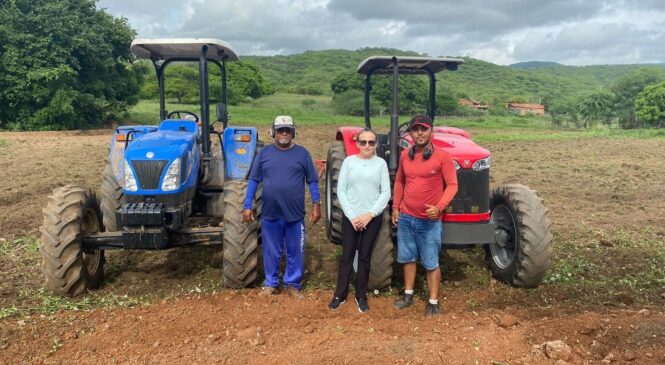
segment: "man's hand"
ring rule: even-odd
[[[321,217],[321,211],[320,204],[312,204],[312,206],[310,220],[313,224],[316,224],[319,220]]]
[[[391,220],[393,225],[395,226],[398,224],[399,214],[399,210],[397,209],[393,209]]]
[[[428,209],[426,211],[427,214],[429,219],[435,219],[439,217],[441,213],[441,211],[435,206],[427,204],[424,205],[426,205]]]
[[[254,214],[252,209],[244,209],[242,212],[243,220],[245,223],[249,223],[255,220]]]

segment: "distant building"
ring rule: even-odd
[[[458,99],[458,103],[459,105],[482,110],[487,110],[490,106],[486,104],[481,104],[481,103],[472,99],[468,99],[462,98],[463,99]]]
[[[545,115],[545,109],[544,105],[540,104],[520,103],[508,103],[506,106],[507,109],[516,112],[520,115],[532,114],[537,115]]]

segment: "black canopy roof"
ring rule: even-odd
[[[464,59],[454,58],[420,57],[405,56],[372,56],[363,61],[358,67],[357,72],[361,74],[376,73],[392,73],[393,59],[396,59],[399,66],[399,73],[425,74],[429,71],[436,73],[445,69],[450,70],[456,70],[459,64],[464,63]]]

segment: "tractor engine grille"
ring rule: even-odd
[[[145,190],[151,190],[158,189],[161,175],[168,161],[166,160],[132,160],[132,165],[137,175],[138,182],[141,188]]]
[[[458,187],[458,191],[446,210],[446,212],[455,214],[474,213],[485,213],[489,211],[489,184],[490,178],[488,169],[481,171],[475,171],[472,169],[460,169],[457,171]]]

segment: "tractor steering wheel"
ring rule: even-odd
[[[175,119],[172,117],[176,114],[178,119],[182,119],[181,114],[185,115],[185,119],[191,120],[193,118],[194,123],[198,123],[199,119],[199,117],[195,114],[189,111],[181,110],[171,112],[167,115],[167,119]],[[188,118],[188,116],[190,117],[192,118]]]
[[[410,125],[410,121],[408,121],[400,124],[397,131],[399,139],[400,138],[402,138],[402,134],[406,132],[408,128],[409,123]],[[406,127],[407,127],[407,128],[403,128]]]

